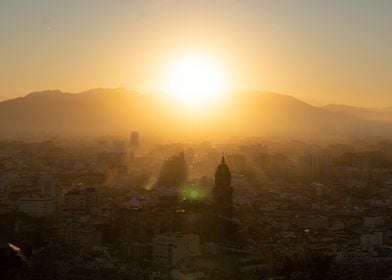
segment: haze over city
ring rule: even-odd
[[[0,6],[0,280],[7,280],[286,280],[392,280],[392,78],[392,1],[386,0],[107,0],[3,0]]]

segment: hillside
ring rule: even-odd
[[[94,89],[75,94],[58,91],[49,91],[35,92],[22,97],[0,102],[0,133],[5,137],[11,136],[34,135],[92,136],[97,135],[126,133],[135,128],[155,135],[185,138],[197,134],[202,134],[206,137],[213,133],[214,137],[238,135],[243,136],[256,136],[271,135],[310,139],[318,138],[351,137],[370,135],[389,136],[392,127],[391,123],[386,121],[390,111],[385,110],[383,117],[374,117],[380,112],[369,109],[331,105],[322,107],[315,107],[291,96],[274,93],[252,92],[237,92],[219,109],[222,113],[190,121],[185,117],[179,114],[166,102],[158,95],[146,95],[121,88],[117,89]]]

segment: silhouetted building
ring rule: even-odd
[[[236,222],[232,219],[233,213],[233,191],[231,183],[231,173],[229,168],[225,161],[225,157],[222,157],[222,160],[215,173],[215,185],[213,189],[213,200],[212,211],[213,216],[212,223],[210,226],[214,228],[212,238],[219,242],[230,240],[233,236],[233,235],[237,230],[237,226]]]
[[[135,131],[132,131],[130,137],[130,144],[131,148],[137,148],[139,145],[140,137],[139,132]]]
[[[215,185],[213,191],[213,206],[216,213],[219,216],[227,218],[232,218],[233,198],[233,192],[231,184],[231,174],[230,170],[228,166],[225,162],[225,158],[222,156],[222,160],[215,173]]]
[[[158,180],[157,185],[165,187],[178,187],[186,182],[188,173],[186,160],[185,159],[184,152],[182,152],[177,155],[173,156],[168,159],[164,161]]]

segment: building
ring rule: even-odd
[[[229,168],[225,161],[225,157],[222,157],[221,163],[218,167],[215,173],[215,185],[213,189],[213,205],[216,215],[227,218],[231,218],[233,210],[232,211],[233,205],[233,190],[231,184],[231,173]]]
[[[232,179],[231,172],[228,166],[225,161],[225,157],[222,157],[222,160],[215,173],[215,182],[213,190],[213,198],[211,210],[211,219],[209,222],[211,230],[210,229],[212,239],[217,242],[225,242],[230,240],[238,230],[238,225],[233,218],[233,191],[231,179]]]
[[[157,235],[153,240],[153,263],[163,266],[168,267],[176,267],[180,260],[199,255],[200,253],[199,236],[194,234],[169,233]]]
[[[125,240],[138,240],[149,241],[156,235],[168,232],[172,232],[176,230],[176,226],[175,222],[177,214],[175,210],[167,209],[135,209],[127,207],[122,207],[116,210],[115,219],[115,228],[119,235]]]
[[[113,147],[112,152],[115,154],[126,154],[126,142],[121,140],[114,140],[113,143]]]
[[[376,232],[372,233],[363,233],[361,236],[361,240],[362,248],[366,250],[373,250],[378,247],[382,247],[384,243],[384,237],[382,232]]]
[[[98,202],[97,194],[94,188],[87,188],[80,190],[72,190],[68,192],[64,195],[64,212],[72,214],[97,214]]]
[[[182,152],[177,155],[173,156],[169,158],[164,161],[160,172],[157,184],[158,187],[172,187],[176,188],[180,186],[187,181],[188,177],[188,167],[185,158],[184,152]]]
[[[207,279],[207,276],[205,272],[192,268],[183,268],[179,269],[174,269],[171,271],[171,275],[172,279],[177,280],[185,280],[183,279],[190,280],[194,280]]]
[[[391,162],[392,160],[392,142],[390,141],[384,141],[380,143],[380,148],[382,152],[384,157],[386,160]]]
[[[85,226],[80,226],[82,227],[73,227],[66,229],[66,235],[67,233],[66,240],[68,244],[69,244],[81,246],[96,246],[101,244],[101,232],[96,229],[97,228]]]
[[[47,174],[43,174],[39,179],[39,185],[41,189],[41,195],[44,197],[52,198],[54,201],[56,213],[56,215],[60,212],[61,208],[61,198],[62,198],[60,186],[58,185],[57,181],[53,175]]]
[[[238,172],[243,172],[245,171],[247,166],[246,157],[245,155],[236,153],[238,154],[232,154],[227,157],[228,162],[232,168],[233,171]]]
[[[61,222],[54,225],[51,230],[52,240],[58,243],[67,245],[72,246],[96,246],[101,244],[102,236],[101,232],[93,225],[77,223],[75,222]]]
[[[85,194],[81,191],[77,190],[73,190],[68,192],[64,195],[64,211],[71,214],[86,214],[87,210],[87,203]]]
[[[372,228],[383,227],[385,224],[384,218],[382,217],[364,217],[363,220],[363,226],[366,228]]]
[[[93,188],[87,188],[85,189],[84,190],[84,194],[86,198],[86,205],[88,210],[90,214],[95,211],[95,210],[98,206],[98,198],[96,190]]]
[[[130,144],[131,148],[137,148],[139,145],[140,137],[139,132],[135,131],[132,131],[130,137]]]
[[[137,241],[130,243],[128,246],[129,257],[133,260],[141,262],[145,261],[150,262],[152,261],[152,246],[151,242],[138,242]]]
[[[21,198],[17,201],[17,210],[21,212],[25,213],[33,217],[46,217],[55,215],[55,202],[53,198],[35,195],[33,196]]]

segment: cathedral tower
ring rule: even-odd
[[[225,161],[224,155],[222,157],[221,164],[217,168],[215,175],[215,185],[213,191],[213,203],[216,214],[219,216],[227,218],[231,218],[233,210],[232,211],[233,205],[233,191],[231,185],[231,173],[229,168]]]

